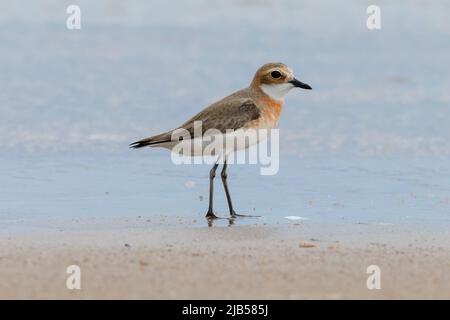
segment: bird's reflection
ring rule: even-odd
[[[214,227],[214,224],[217,224],[219,221],[228,220],[228,227],[234,226],[236,218],[206,218],[208,228],[209,227]]]

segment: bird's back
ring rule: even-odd
[[[211,129],[216,129],[223,133],[227,130],[237,130],[244,127],[252,121],[259,119],[261,116],[261,109],[258,105],[258,100],[249,88],[238,91],[212,104],[204,109],[177,128],[152,137],[146,138],[130,145],[134,148],[140,148],[146,146],[155,146],[170,147],[168,143],[172,141],[171,139],[173,131],[179,129],[186,129],[193,138],[194,129],[194,123],[197,122],[201,123],[202,129],[202,134]]]

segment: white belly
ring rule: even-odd
[[[189,139],[178,142],[171,142],[160,146],[170,149],[173,152],[179,155],[186,156],[219,156],[223,157],[228,155],[232,152],[248,148],[266,139],[270,133],[267,129],[261,129],[257,130],[253,129],[241,129],[225,134],[206,135],[201,138]]]

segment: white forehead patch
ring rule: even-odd
[[[283,83],[281,84],[273,84],[267,85],[269,84],[264,84],[260,85],[261,90],[266,94],[273,99],[278,100],[283,100],[285,96],[294,86],[293,84],[289,83]]]

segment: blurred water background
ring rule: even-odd
[[[366,8],[372,1],[257,1],[253,0],[213,1],[21,1],[0,2],[0,218],[3,228],[13,222],[56,217],[134,216],[160,214],[202,217],[206,210],[209,166],[174,166],[166,150],[128,150],[129,142],[175,127],[210,103],[249,84],[256,69],[268,61],[283,61],[294,69],[298,78],[312,86],[312,91],[293,91],[288,95],[280,124],[281,151],[280,172],[274,176],[260,176],[257,166],[231,166],[230,186],[236,207],[243,213],[256,212],[275,222],[290,214],[305,217],[312,221],[332,221],[404,223],[450,223],[450,40],[449,1],[376,1],[381,8],[382,30],[371,31],[366,28]],[[81,9],[81,30],[68,31],[66,7],[77,3]],[[226,203],[217,180],[217,209],[226,216]]]

